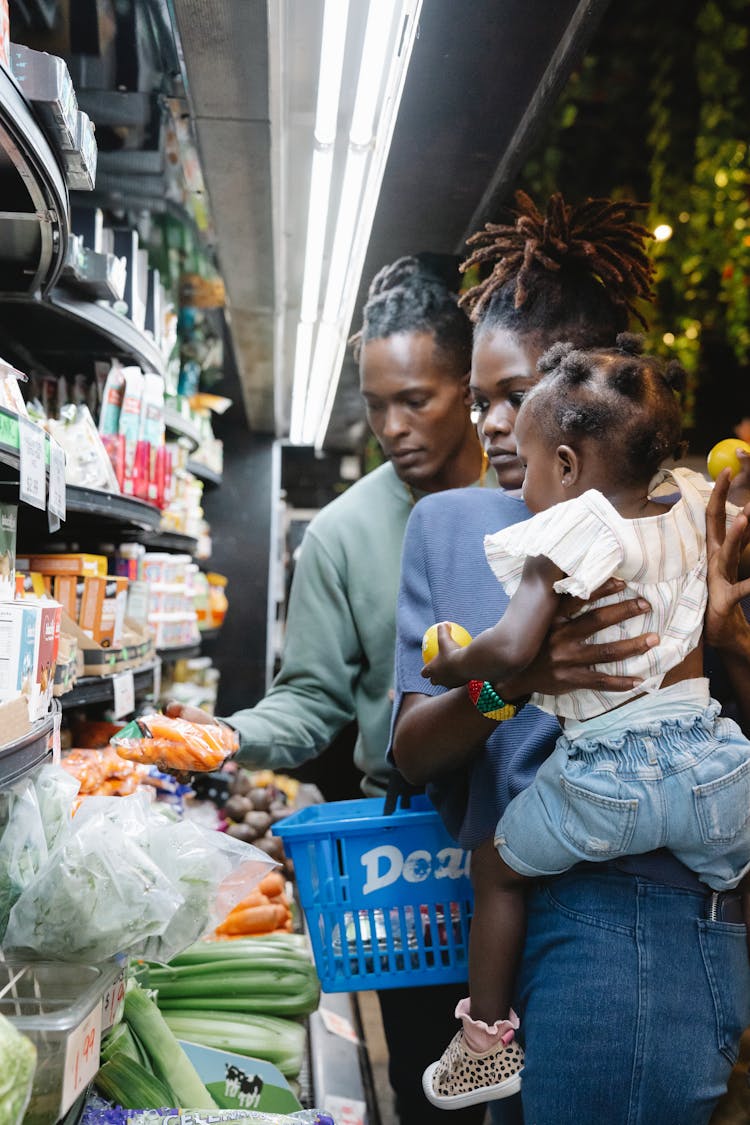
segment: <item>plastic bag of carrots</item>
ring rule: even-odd
[[[111,740],[120,757],[135,762],[156,766],[164,772],[207,772],[218,768],[224,760],[239,748],[239,738],[235,731],[223,724],[197,724],[181,718],[171,718],[160,713],[154,713],[140,718],[130,723]]]
[[[292,932],[292,917],[291,906],[286,894],[286,885],[283,875],[277,871],[273,871],[266,875],[254,890],[236,905],[216,928],[212,937],[216,940],[229,940],[254,936],[265,936],[272,933]]]

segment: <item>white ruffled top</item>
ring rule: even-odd
[[[485,538],[484,543],[488,563],[510,597],[518,589],[526,557],[546,556],[567,575],[555,584],[555,591],[586,600],[611,576],[626,582],[623,592],[590,604],[604,605],[642,595],[651,605],[650,612],[594,634],[589,643],[603,643],[652,632],[660,635],[660,645],[639,656],[598,666],[603,671],[618,675],[643,677],[643,683],[629,692],[606,692],[584,689],[558,696],[534,695],[531,702],[549,713],[581,720],[601,714],[646,691],[657,691],[665,674],[679,663],[700,642],[707,599],[706,572],[706,505],[713,486],[698,473],[682,468],[660,471],[650,484],[650,494],[668,482],[681,497],[661,514],[635,519],[624,519],[598,490],[592,490]],[[727,503],[727,520],[730,524],[740,509]]]

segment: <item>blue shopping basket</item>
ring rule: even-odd
[[[300,902],[307,921],[317,970],[323,991],[337,992],[462,982],[468,978],[468,940],[473,898],[468,871],[469,853],[460,848],[449,835],[427,796],[412,797],[410,806],[385,815],[382,799],[363,799],[308,806],[277,823],[272,831],[282,838],[287,855],[293,860]]]

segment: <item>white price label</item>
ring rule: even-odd
[[[50,439],[50,459],[48,509],[51,513],[64,521],[66,517],[65,461],[65,455],[63,450],[56,440]]]
[[[135,708],[134,681],[132,669],[116,674],[113,678],[113,685],[114,701],[113,706],[115,719],[121,719],[132,713]]]
[[[318,1011],[325,1027],[327,1031],[351,1042],[356,1044],[360,1041],[350,1021],[345,1017],[336,1012],[324,1007],[319,1007]]]
[[[162,671],[162,664],[160,659],[156,658],[154,667],[153,678],[153,696],[155,704],[159,704],[161,693]]]
[[[21,500],[41,510],[46,509],[45,437],[44,430],[24,418],[19,418],[19,446],[20,472],[19,495]]]
[[[69,1036],[66,1045],[61,1108],[61,1114],[67,1110],[79,1094],[92,1079],[98,1070],[100,1053],[102,1008],[101,1003],[97,1003],[94,1009]]]
[[[323,1112],[330,1114],[338,1125],[365,1125],[366,1119],[366,1104],[359,1100],[334,1095],[326,1094],[323,1101]]]
[[[124,1002],[125,992],[125,970],[123,969],[107,992],[103,996],[101,1005],[102,1015],[102,1031],[106,1032],[117,1020],[119,1011]]]
[[[61,756],[61,729],[62,711],[57,711],[53,713],[53,727],[51,739],[51,746],[53,758],[53,764],[59,767]]]

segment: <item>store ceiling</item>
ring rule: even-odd
[[[292,374],[288,360],[274,373],[274,333],[278,332],[277,354],[293,355],[283,324],[293,325],[300,287],[308,184],[294,172],[284,192],[277,189],[284,168],[298,168],[301,135],[312,133],[323,0],[274,0],[269,34],[268,0],[171,0],[216,232],[218,258],[230,301],[231,332],[250,429],[284,436],[288,422]],[[507,193],[533,135],[589,40],[608,0],[425,0],[355,308],[361,308],[369,280],[379,267],[402,254],[421,251],[460,252],[466,235],[494,214]],[[347,357],[325,446],[348,451],[360,446],[365,430],[354,363]],[[289,253],[289,244],[301,246],[299,254]]]

